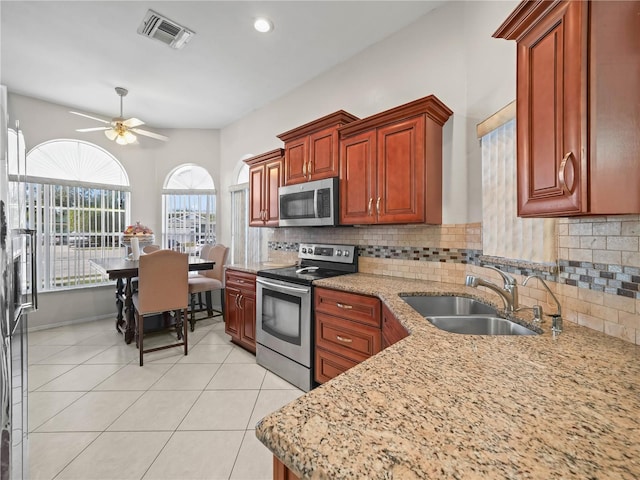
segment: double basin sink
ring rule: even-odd
[[[401,295],[401,298],[437,328],[453,333],[476,335],[536,335],[537,333],[515,322],[499,317],[496,309],[491,306],[470,298],[457,296],[435,296]]]

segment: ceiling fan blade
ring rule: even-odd
[[[169,140],[169,138],[165,136],[152,132],[136,128],[130,128],[131,131],[141,135],[153,138],[158,140],[167,141]]]
[[[77,115],[84,117],[101,122],[106,124],[110,124],[111,122],[111,120],[107,120],[92,116],[83,113],[72,111],[69,112],[69,113]]]
[[[134,117],[133,117],[131,118],[123,121],[122,123],[127,127],[131,128],[146,124],[141,120]]]
[[[94,128],[90,128],[76,129],[77,132],[86,132],[101,131],[108,130],[112,127],[92,127]]]

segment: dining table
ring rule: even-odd
[[[131,343],[135,336],[135,329],[134,310],[132,297],[134,292],[133,285],[133,279],[138,276],[139,260],[123,257],[90,259],[90,263],[96,270],[110,279],[116,281],[116,290],[115,294],[117,311],[116,324],[116,330],[124,335],[124,339],[127,344]],[[189,256],[189,272],[200,271],[213,269],[215,262],[211,261]]]

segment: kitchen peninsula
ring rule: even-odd
[[[553,339],[548,318],[542,326],[545,333],[535,336],[481,336],[452,334],[433,327],[398,296],[399,292],[431,295],[458,294],[486,301],[492,296],[473,288],[458,285],[361,274],[355,274],[317,281],[314,285],[379,297],[410,332],[408,337],[265,418],[256,426],[256,435],[293,474],[306,478],[346,479],[431,478],[594,478],[604,474],[611,478],[637,478],[640,474],[640,347],[566,321],[564,333]]]

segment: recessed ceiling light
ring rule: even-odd
[[[255,20],[254,25],[255,30],[256,30],[261,33],[266,33],[270,32],[273,28],[273,23],[268,19],[264,17],[260,17]]]

